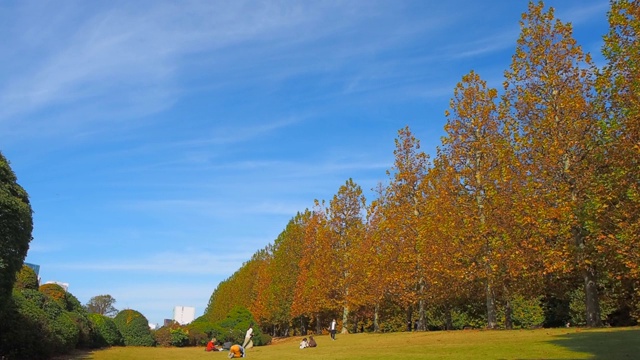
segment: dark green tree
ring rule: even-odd
[[[32,212],[27,192],[17,183],[17,178],[4,155],[0,151],[0,307],[5,304],[6,300],[10,297],[17,273],[21,268],[28,251],[33,229]]]
[[[122,336],[117,327],[112,319],[103,315],[95,313],[92,313],[87,316],[91,322],[94,329],[93,336],[93,346],[97,347],[120,346],[125,344]]]
[[[254,330],[252,339],[255,346],[266,345],[270,339],[268,337],[264,337],[261,330],[252,314],[245,308],[238,306],[232,309],[227,315],[226,318],[218,322],[214,326],[213,336],[223,342],[230,341],[234,343],[242,344],[247,329],[252,325]]]
[[[140,312],[130,309],[126,309],[119,312],[114,318],[114,322],[119,331],[123,335],[125,346],[155,346],[155,341],[151,333],[148,320]]]

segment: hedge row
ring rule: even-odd
[[[123,311],[117,315],[126,320],[117,322],[113,319],[97,314],[89,314],[76,297],[56,284],[46,284],[38,287],[33,270],[24,265],[22,270],[17,274],[12,295],[0,310],[0,357],[13,360],[28,359],[48,359],[54,356],[66,354],[77,348],[97,348],[129,344],[132,345],[155,346],[155,341],[152,336],[146,318],[136,311],[130,310]],[[135,321],[128,320],[134,317]]]

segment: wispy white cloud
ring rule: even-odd
[[[174,306],[191,306],[196,308],[196,317],[202,315],[210,297],[218,281],[223,279],[211,277],[212,281],[204,281],[200,279],[196,282],[182,281],[170,281],[154,282],[148,281],[143,283],[133,284],[122,281],[117,281],[109,283],[100,281],[92,285],[70,284],[70,290],[82,303],[86,303],[94,296],[105,294],[111,295],[117,301],[114,305],[117,310],[132,309],[140,312],[152,323],[162,324],[164,319],[172,319]]]
[[[566,23],[568,21],[575,25],[581,25],[592,21],[599,18],[604,19],[610,7],[609,1],[605,0],[594,0],[596,1],[583,2],[579,5],[566,8],[557,9],[556,16]]]
[[[173,252],[161,252],[138,256],[134,258],[119,258],[116,262],[112,259],[103,261],[97,260],[86,262],[80,261],[76,262],[48,263],[48,267],[53,270],[60,269],[89,272],[103,272],[150,273],[161,274],[165,273],[189,275],[221,275],[228,274],[228,269],[236,269],[251,256],[253,252],[219,252],[196,250],[190,251],[186,250],[178,251]]]
[[[56,107],[56,112],[75,112],[78,116],[65,116],[57,119],[58,124],[52,128],[86,131],[97,121],[111,123],[151,114],[171,107],[184,93],[182,78],[196,76],[192,71],[201,72],[214,84],[232,85],[229,80],[244,84],[258,76],[273,82],[281,82],[293,76],[343,67],[362,55],[389,51],[445,21],[443,16],[423,22],[421,26],[401,24],[374,41],[369,41],[366,33],[351,33],[349,42],[332,42],[367,21],[373,21],[384,12],[384,7],[322,3],[303,5],[290,2],[272,2],[256,6],[253,2],[190,2],[186,4],[156,3],[141,5],[116,3],[113,7],[100,9],[97,13],[68,12],[66,21],[78,23],[77,28],[50,26],[52,31],[59,31],[64,40],[47,49],[39,61],[25,61],[14,76],[9,77],[0,91],[0,122],[47,108]],[[252,133],[225,134],[216,135],[210,140],[228,142],[242,139]],[[46,20],[41,18],[28,18],[20,29],[24,33],[33,34],[31,21]],[[42,120],[29,119],[47,129]],[[357,46],[353,46],[353,37],[361,39]],[[55,120],[51,113],[46,115],[47,121]],[[192,56],[197,54],[200,60],[193,62]],[[248,72],[247,66],[259,68]]]

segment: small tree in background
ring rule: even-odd
[[[106,294],[107,295],[100,295],[92,297],[89,301],[85,306],[88,313],[93,313],[102,315],[110,317],[114,317],[119,311],[113,306],[117,300],[110,295]]]

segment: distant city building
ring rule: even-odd
[[[174,314],[173,319],[181,325],[185,325],[191,322],[195,319],[195,307],[177,306],[174,309]]]
[[[35,271],[36,276],[39,276],[40,265],[28,263],[24,262],[26,263],[23,264],[29,267]]]
[[[158,326],[156,326],[158,325],[150,322],[148,324],[150,329],[152,330],[156,330]]]
[[[36,264],[26,263],[23,264],[29,267],[35,272],[38,283],[39,286],[41,283],[41,278],[39,275],[40,265]]]
[[[69,283],[66,283],[54,281],[48,281],[44,284],[56,284],[62,287],[65,291],[66,292],[68,291]]]

